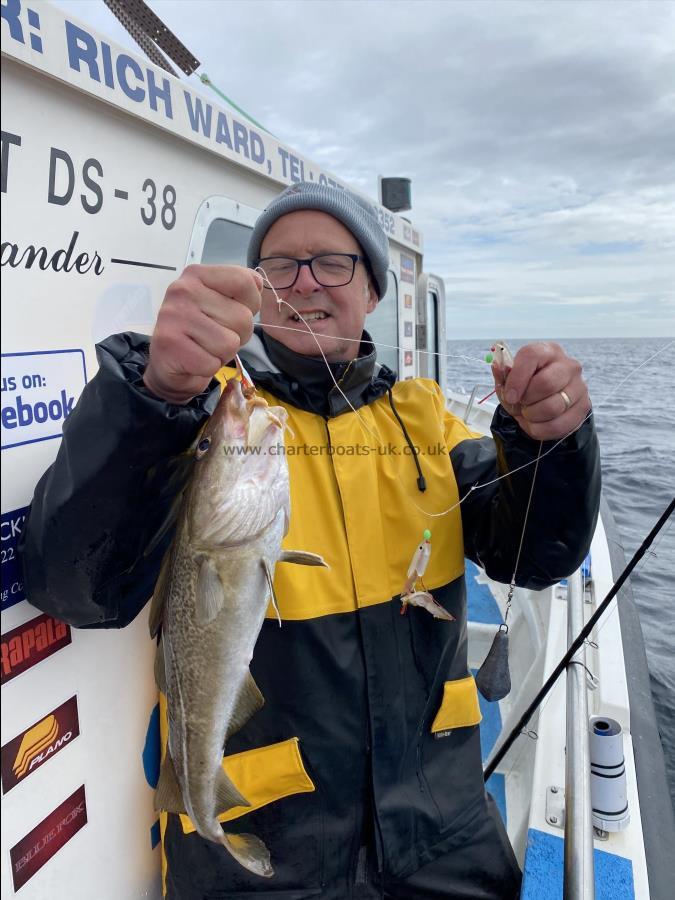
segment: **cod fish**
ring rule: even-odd
[[[241,728],[265,702],[248,669],[270,599],[276,604],[271,581],[277,561],[326,566],[322,558],[314,554],[281,550],[281,541],[288,528],[290,509],[289,480],[283,442],[287,412],[281,407],[271,407],[249,387],[234,379],[229,381],[213,414],[195,448],[194,470],[180,507],[175,538],[163,562],[151,605],[150,630],[153,637],[161,633],[155,665],[156,683],[168,700],[168,744],[155,796],[155,809],[188,814],[200,836],[223,845],[243,867],[265,878],[274,875],[267,846],[252,834],[226,834],[216,816],[234,807],[251,806],[221,768],[226,739]]]

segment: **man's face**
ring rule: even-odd
[[[316,334],[326,358],[332,362],[353,359],[357,357],[366,314],[376,308],[377,296],[368,276],[364,263],[358,261],[351,283],[338,287],[323,287],[314,278],[308,266],[301,266],[296,282],[292,287],[277,291],[277,295],[305,317],[314,313],[324,314],[326,318],[310,318],[308,324]],[[261,245],[260,258],[278,256],[302,259],[325,253],[347,253],[363,255],[360,246],[349,230],[333,217],[320,211],[300,210],[282,216],[271,226]],[[316,340],[288,305],[278,304],[272,290],[264,289],[259,321],[264,325],[281,325],[298,331],[270,328],[266,333],[293,351],[309,356],[321,356]]]

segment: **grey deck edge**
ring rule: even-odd
[[[640,802],[640,808],[650,891],[650,900],[672,900],[675,888],[675,821],[667,779],[663,750],[657,725],[651,690],[650,679],[639,616],[629,579],[620,590],[617,598],[630,706],[630,722]],[[608,505],[603,498],[601,505],[601,515],[608,542],[613,578],[617,579],[626,565],[625,553],[615,521]]]

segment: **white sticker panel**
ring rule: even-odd
[[[71,412],[86,382],[86,374],[84,352],[78,348],[58,351],[40,351],[2,354],[2,450],[61,437],[63,423]]]

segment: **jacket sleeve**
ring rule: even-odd
[[[74,410],[63,425],[63,438],[55,461],[37,483],[19,548],[23,563],[26,592],[30,604],[76,627],[123,627],[135,618],[152,593],[162,558],[173,534],[178,502],[189,476],[192,456],[186,452],[217,402],[219,394],[217,382],[186,406],[174,406],[149,394],[141,379],[148,360],[149,338],[130,332],[108,338],[96,347],[100,370],[86,386]]]
[[[601,485],[599,446],[591,415],[576,432],[559,442],[543,442],[539,464],[535,466],[540,444],[524,433],[513,418],[498,405],[491,425],[494,441],[488,437],[474,437],[460,441],[452,449],[450,455],[460,492],[465,555],[482,567],[491,578],[509,584],[514,573],[530,492],[532,497],[516,573],[516,585],[541,590],[569,575],[579,567],[588,551],[598,516]],[[509,472],[513,474],[485,487],[479,487]]]

